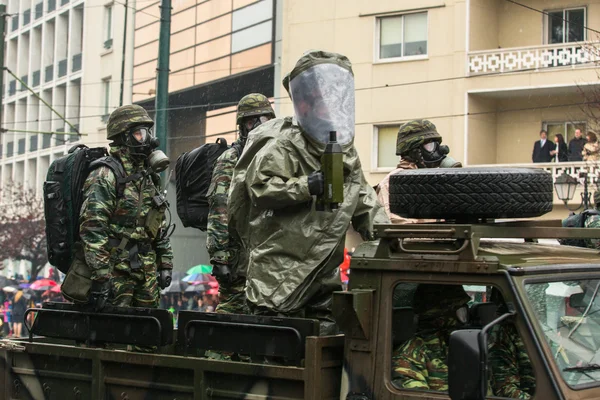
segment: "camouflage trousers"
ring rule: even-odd
[[[159,304],[159,289],[156,270],[144,271],[144,279],[141,280],[134,277],[125,271],[115,270],[111,281],[112,297],[111,304],[115,306],[124,307],[133,307],[158,308]]]
[[[248,314],[250,313],[246,304],[245,289],[246,277],[242,276],[238,276],[230,282],[221,278],[217,278],[219,285],[219,303],[215,311],[218,313],[231,314]]]

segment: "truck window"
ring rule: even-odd
[[[553,360],[557,365],[565,382],[575,390],[583,385],[590,386],[598,386],[600,381],[600,324],[600,280],[588,279],[578,280],[530,283],[525,285],[526,292],[537,320],[544,334],[547,343],[552,353]]]
[[[395,288],[393,297],[392,333],[393,347],[391,377],[394,387],[404,390],[448,391],[447,368],[448,341],[451,333],[458,329],[481,328],[506,311],[506,306],[499,290],[491,286],[479,285],[445,285],[426,283],[413,283],[401,282]],[[515,326],[510,323],[495,326],[490,333],[488,342],[490,367],[492,371],[488,394],[508,398],[529,398],[535,391],[535,380],[530,361],[522,341]]]

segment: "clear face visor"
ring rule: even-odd
[[[244,121],[243,124],[246,129],[247,133],[251,131],[262,124],[272,119],[272,116],[263,115],[262,116],[252,117],[249,118]]]
[[[129,130],[129,135],[131,138],[133,143],[142,144],[148,143],[153,136],[152,129],[147,127],[136,127]]]
[[[351,142],[354,138],[355,122],[355,111],[354,78],[350,71],[338,65],[326,63],[313,66],[302,72],[290,81],[290,94],[294,106],[296,118],[304,133],[321,143],[327,143],[329,139],[329,132],[336,131],[338,142],[343,145]]]

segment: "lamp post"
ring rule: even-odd
[[[575,211],[579,209],[583,206],[584,210],[589,208],[590,196],[588,190],[588,172],[579,172],[579,178],[584,178],[584,191],[581,195],[582,199],[580,205],[574,209],[570,208],[568,205],[568,201],[573,199],[576,189],[579,184],[579,180],[563,172],[555,181],[554,186],[559,199],[564,202],[566,208],[571,211]]]

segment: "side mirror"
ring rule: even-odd
[[[461,330],[451,333],[449,341],[448,366],[448,373],[449,395],[452,400],[484,400],[486,397],[488,380],[486,363],[487,355],[487,346],[483,331],[478,329],[472,329],[468,330]],[[480,344],[480,338],[483,338],[483,351]]]

